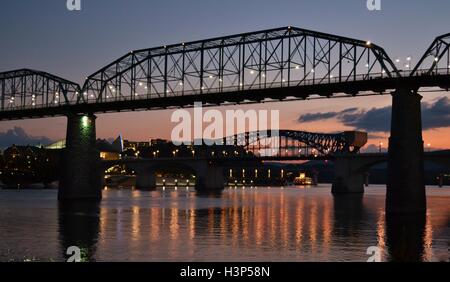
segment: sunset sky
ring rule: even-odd
[[[273,1],[259,0],[229,0],[225,1],[209,0],[151,0],[82,0],[82,11],[71,12],[66,9],[66,0],[35,1],[31,0],[16,0],[0,4],[0,71],[22,68],[31,68],[50,72],[82,84],[85,77],[132,50],[290,25],[374,42],[384,48],[392,59],[399,58],[404,61],[409,55],[415,64],[436,36],[450,32],[450,2],[440,0],[418,1],[399,0],[395,1],[382,0],[382,11],[371,12],[366,9],[366,0],[350,0],[340,1],[318,0]],[[391,97],[387,96],[276,103],[240,106],[244,109],[279,109],[281,113],[281,128],[320,132],[332,132],[357,129],[369,132],[370,144],[387,143]],[[146,140],[150,138],[169,138],[174,124],[170,123],[171,110],[98,115],[97,136],[101,138],[113,138],[120,134],[131,140]],[[431,144],[433,148],[450,148],[450,96],[444,92],[424,93],[423,113],[424,141]],[[53,118],[21,121],[0,122],[0,147],[11,140],[57,140],[65,137],[66,118]]]

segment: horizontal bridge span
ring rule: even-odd
[[[28,69],[17,70],[0,73],[0,95],[1,93],[0,108],[0,112],[8,112],[23,109],[48,108],[58,107],[65,104],[75,104],[79,102],[80,86],[76,83],[46,72]]]
[[[140,97],[155,98],[175,96],[196,95],[307,85],[364,80],[377,77],[399,77],[400,73],[382,48],[370,42],[292,27],[280,28],[222,37],[205,40],[133,51],[91,75],[84,85],[85,99],[88,103],[121,99],[125,98],[136,99]]]
[[[243,103],[259,103],[269,99],[280,101],[292,98],[303,99],[328,97],[385,94],[399,87],[415,90],[421,87],[440,87],[447,90],[450,83],[449,34],[440,36],[433,43],[413,71],[399,71],[383,49],[371,42],[292,27],[278,28],[133,51],[108,65],[88,77],[82,88],[78,84],[44,72],[29,70],[22,70],[0,73],[0,120],[67,115],[69,113],[93,113],[161,109],[173,107],[190,107],[195,101],[216,105]],[[432,58],[431,68],[426,64]]]

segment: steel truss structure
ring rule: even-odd
[[[0,73],[0,92],[1,96],[0,105],[0,110],[3,111],[13,110],[19,108],[26,108],[45,107],[47,108],[60,106],[62,104],[69,104],[79,102],[79,98],[80,88],[78,84],[48,73],[40,71],[24,69]]]
[[[292,27],[274,29],[159,47],[155,48],[133,51],[88,77],[84,87],[84,99],[89,102],[96,102],[135,99],[204,94],[281,87],[286,87],[372,79],[376,77],[399,77],[399,72],[384,50],[371,42],[359,40]]]
[[[436,38],[415,67],[411,73],[411,76],[423,75],[442,74],[450,75],[450,33],[439,36]]]
[[[272,131],[259,131],[242,133],[220,139],[220,144],[224,144],[230,146],[242,146],[255,155],[260,155],[262,151],[267,155],[271,156],[286,157],[296,157],[313,155],[330,156],[341,153],[357,154],[367,141],[367,133],[352,131],[333,134],[314,133],[310,132],[287,130],[278,130]]]
[[[321,97],[339,97],[340,93],[347,95],[390,93],[386,90],[404,87],[417,90],[421,87],[438,87],[448,90],[450,86],[450,65],[449,50],[450,34],[442,35],[435,40],[412,72],[400,72],[384,50],[370,41],[365,41],[292,27],[273,29],[140,50],[132,51],[88,77],[82,87],[73,82],[45,72],[25,69],[0,73],[0,120],[66,115],[68,113],[91,113],[154,109],[163,109],[173,107],[189,107],[198,101],[208,105],[218,105],[230,103],[262,102],[266,99],[287,100],[291,97],[298,99],[308,99],[312,94]]]

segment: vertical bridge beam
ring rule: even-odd
[[[68,114],[66,142],[66,147],[63,153],[62,160],[62,167],[58,198],[60,201],[73,200],[101,200],[101,186],[102,186],[100,158],[99,153],[95,146],[96,139],[95,116],[91,114],[86,115],[78,114]]]
[[[417,92],[406,89],[397,89],[392,95],[392,106],[391,135],[389,139],[388,173],[386,203],[386,212],[390,214],[405,213],[422,213],[426,212],[426,199],[424,179],[423,141],[422,136],[421,111],[421,106],[420,102],[422,98]]]
[[[364,174],[365,172],[362,168],[362,161],[358,161],[353,155],[345,154],[337,154],[334,161],[335,173],[334,180],[332,184],[332,194],[337,194],[360,193],[364,193]]]

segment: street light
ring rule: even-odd
[[[412,58],[413,57],[409,56],[405,59],[407,60],[406,68],[409,70],[411,70],[411,62]]]
[[[380,142],[379,145],[379,153],[382,153],[382,150],[383,142]]]

